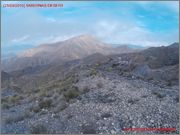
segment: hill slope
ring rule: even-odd
[[[168,62],[168,65],[163,63],[157,66],[156,64],[160,57],[155,52],[157,51],[163,53],[161,46],[160,48],[151,48],[141,52],[124,54],[112,55],[105,56],[99,53],[93,54],[82,59],[69,61],[59,64],[40,67],[34,67],[8,73],[11,78],[4,86],[8,85],[2,88],[2,133],[64,133],[68,134],[73,133],[96,134],[117,134],[124,133],[123,128],[136,127],[144,127],[148,128],[157,127],[175,127],[177,131],[169,133],[179,133],[179,112],[178,108],[179,104],[179,92],[178,83],[167,84],[167,77],[171,81],[178,81],[178,62]],[[170,51],[174,52],[177,48],[172,45],[163,48],[164,51],[174,48]],[[163,133],[159,131],[146,131],[143,133]],[[153,57],[154,62],[145,60],[150,57]],[[168,56],[163,55],[165,60],[172,56],[166,55]],[[178,59],[178,55],[173,55],[173,59]],[[150,74],[152,76],[151,81],[147,78]],[[152,67],[149,64],[154,63]]]

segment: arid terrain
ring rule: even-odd
[[[3,65],[3,71],[1,71],[1,121],[1,133],[39,133],[90,134],[95,134],[138,133],[140,132],[129,132],[122,130],[125,128],[161,128],[165,127],[176,128],[176,131],[171,133],[179,134],[179,43],[174,43],[168,46],[154,47],[139,49],[133,49],[126,46],[122,46],[115,48],[110,47],[94,38],[88,35],[82,35],[68,40],[56,43],[43,45],[28,50],[11,59]],[[145,131],[141,134],[148,133],[168,133],[161,131]]]

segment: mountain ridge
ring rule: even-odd
[[[81,35],[66,40],[50,44],[46,44],[42,45],[36,47],[25,51],[21,53],[16,57],[18,58],[11,59],[8,63],[4,64],[3,68],[7,71],[9,71],[21,69],[25,68],[29,66],[33,66],[44,65],[54,63],[60,63],[66,61],[77,59],[80,59],[92,54],[96,53],[100,53],[104,55],[115,54],[126,53],[134,51],[136,51],[135,49],[120,47],[115,48],[111,47],[107,44],[100,41],[94,37],[90,35]]]

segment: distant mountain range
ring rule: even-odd
[[[76,59],[80,59],[93,54],[98,53],[105,55],[114,54],[118,54],[132,52],[139,50],[137,49],[131,48],[126,45],[121,46],[113,47],[109,44],[103,43],[94,37],[89,35],[81,35],[67,40],[51,44],[44,44],[34,48],[30,49],[18,54],[17,57],[12,58],[8,60],[3,61],[3,70],[8,71],[10,71],[22,69],[28,67],[33,67],[37,66],[50,64],[55,63],[59,63],[67,61]]]

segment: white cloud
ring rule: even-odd
[[[23,36],[18,38],[15,38],[10,41],[13,43],[19,43],[20,42],[21,43],[28,39],[30,36],[28,35]]]
[[[179,13],[179,1],[170,1],[172,2],[168,1],[165,1],[164,4],[166,6],[173,11],[177,13]]]
[[[116,21],[110,20],[102,20],[104,21],[97,22],[93,32],[96,37],[107,43],[120,44],[132,44],[146,46],[155,46],[168,45],[173,42],[175,42],[177,37],[173,35],[178,35],[175,33],[164,34],[158,33],[154,33],[150,31],[146,28],[147,27],[139,22],[135,23],[133,22],[135,21],[130,22],[121,20]]]
[[[49,18],[46,18],[48,22],[56,22],[57,20],[53,18],[47,17]]]

